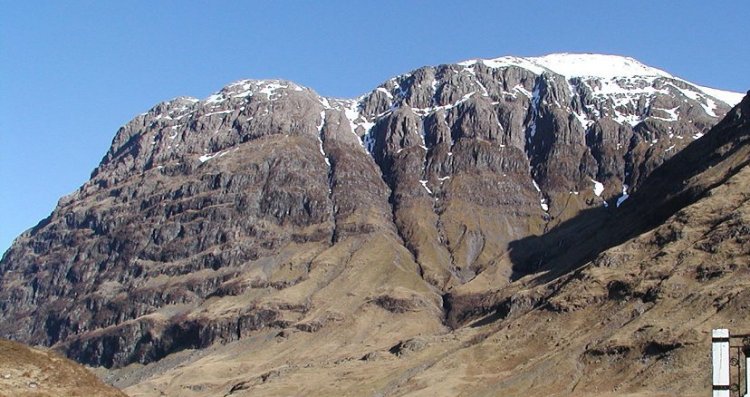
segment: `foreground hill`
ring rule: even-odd
[[[34,349],[12,341],[0,340],[0,396],[15,397],[56,397],[77,396],[126,397],[123,393],[105,384],[98,378],[80,365],[51,352]]]
[[[745,306],[742,286],[748,283],[743,215],[748,99],[730,111],[738,95],[696,86],[627,57],[563,54],[537,58],[501,58],[422,68],[390,80],[357,100],[322,98],[309,89],[285,81],[241,81],[205,99],[180,98],[160,104],[121,128],[91,180],[61,202],[49,218],[19,237],[0,262],[0,335],[30,343],[48,345],[81,362],[111,369],[109,380],[133,395],[285,395],[518,394],[524,391],[565,394],[612,392],[700,393],[708,378],[682,376],[698,369],[711,326],[728,323]],[[703,242],[720,225],[729,236]]]

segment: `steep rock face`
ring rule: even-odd
[[[658,165],[708,130],[730,107],[721,100],[705,93],[702,89],[630,59],[609,56],[561,54],[538,58],[502,58],[423,68],[390,80],[358,102],[363,117],[376,125],[363,137],[392,190],[396,226],[430,282],[444,290],[465,282],[491,268],[496,282],[505,283],[513,273],[505,256],[508,242],[530,235],[539,234],[578,214],[583,209],[617,204],[628,197]]]
[[[122,127],[89,182],[61,201],[51,216],[18,238],[0,262],[0,335],[32,343],[54,346],[82,362],[110,367],[153,362],[178,351],[244,339],[266,329],[314,331],[343,324],[351,325],[351,338],[378,334],[372,323],[387,327],[394,317],[421,325],[407,329],[415,335],[444,329],[443,293],[456,298],[490,287],[499,288],[535,269],[513,264],[508,248],[510,242],[542,233],[591,207],[615,206],[623,194],[637,190],[655,167],[706,131],[729,106],[710,92],[629,60],[622,75],[571,75],[554,56],[539,58],[505,58],[423,68],[390,80],[357,100],[324,99],[308,89],[286,81],[240,81],[205,99],[179,98],[160,104]]]

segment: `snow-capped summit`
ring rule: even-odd
[[[633,58],[614,55],[592,54],[559,53],[538,57],[527,58],[532,62],[551,70],[556,73],[563,75],[569,78],[576,77],[594,77],[605,78],[639,76],[646,76],[673,77],[672,75],[664,71],[643,64]]]
[[[489,67],[496,68],[515,66],[527,69],[537,74],[549,71],[562,75],[568,78],[581,77],[597,77],[602,78],[642,76],[674,77],[668,73],[643,64],[633,58],[614,55],[595,54],[557,53],[538,57],[525,57],[507,56],[490,59],[477,59],[460,62],[461,66],[470,66],[480,62]]]
[[[666,78],[682,81],[719,100],[733,106],[741,101],[743,94],[700,86],[681,79],[664,71],[644,64],[633,58],[624,56],[587,53],[555,53],[537,57],[525,57],[507,56],[490,59],[476,59],[460,62],[459,65],[466,66],[471,66],[477,63],[481,63],[491,68],[500,68],[514,66],[526,69],[536,74],[550,72],[561,75],[568,79],[578,78],[583,79],[627,79],[638,78],[651,83],[657,78]]]

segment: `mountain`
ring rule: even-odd
[[[617,372],[601,360],[626,366],[634,358],[663,364],[679,352],[697,357],[704,334],[663,334],[664,320],[678,315],[662,309],[681,302],[676,294],[661,304],[659,291],[647,288],[676,274],[704,274],[689,280],[709,297],[714,286],[743,278],[708,277],[714,270],[669,270],[680,259],[663,252],[652,235],[683,210],[702,204],[708,212],[685,218],[691,229],[707,233],[720,219],[708,215],[727,209],[706,195],[727,188],[731,197],[741,196],[747,101],[729,112],[742,96],[697,86],[626,57],[586,54],[557,54],[534,58],[507,57],[422,68],[394,78],[355,100],[325,98],[292,82],[242,80],[202,100],[183,97],[159,104],[122,127],[88,183],[61,200],[51,216],[20,236],[0,261],[0,335],[28,343],[50,346],[83,363],[112,369],[110,381],[134,395],[171,394],[434,394],[439,384],[449,394],[520,389],[579,391],[562,380],[545,379],[547,370],[578,379],[583,391],[595,393],[595,380],[583,368]],[[613,340],[613,331],[627,329],[616,309],[641,311],[636,318],[657,316],[642,339]],[[640,383],[631,379],[616,383],[632,390],[695,391],[700,379],[677,381],[671,389],[656,378]],[[646,252],[663,259],[658,271],[648,272]],[[723,276],[743,267],[739,263],[718,272]],[[705,252],[711,263],[725,251]],[[685,374],[693,363],[668,372]],[[611,251],[628,250],[622,258]],[[707,133],[727,113],[723,122]]]

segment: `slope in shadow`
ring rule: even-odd
[[[685,207],[699,200],[715,187],[722,184],[750,162],[750,90],[748,95],[720,122],[703,137],[694,141],[684,149],[656,169],[646,180],[639,191],[635,192],[621,207],[597,208],[584,211],[544,235],[527,237],[510,243],[510,257],[513,264],[514,280],[533,273],[546,272],[536,282],[543,283],[576,269],[594,258],[600,253],[654,228]]]

